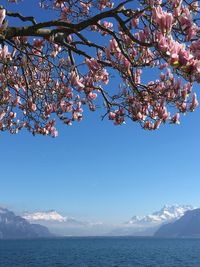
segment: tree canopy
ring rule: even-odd
[[[167,1],[157,0],[128,0],[124,1],[110,0],[39,0],[38,4],[42,10],[52,9],[53,18],[42,21],[35,17],[31,16],[31,11],[26,15],[20,9],[21,1],[9,0],[6,6],[0,6],[0,130],[15,133],[24,128],[34,134],[57,136],[56,123],[57,119],[62,120],[64,124],[71,125],[74,121],[79,121],[90,111],[94,111],[98,108],[102,108],[102,117],[113,121],[115,125],[121,125],[128,119],[139,123],[144,129],[151,130],[158,129],[161,124],[170,123],[179,123],[180,114],[195,110],[198,105],[197,96],[193,89],[193,84],[200,83],[200,19],[198,1],[184,0],[171,0]],[[115,88],[109,86],[109,80],[114,79],[117,75],[119,84],[115,84]],[[152,80],[147,81],[145,72],[152,71]],[[13,12],[11,8],[14,4],[18,5],[19,12]]]

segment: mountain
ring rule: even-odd
[[[49,210],[51,211],[40,211],[32,213],[28,212],[30,213],[27,212],[22,215],[23,218],[27,220],[31,223],[36,223],[34,222],[41,223],[42,225],[55,224],[61,224],[75,226],[85,225],[88,223],[78,220],[75,219],[75,218],[68,216],[64,216],[54,210]]]
[[[181,218],[174,222],[163,225],[158,229],[154,235],[156,237],[170,237],[168,238],[175,237],[200,237],[200,208],[192,210],[186,212]]]
[[[44,212],[24,213],[23,218],[24,218],[29,221],[33,222],[34,221],[52,221],[65,222],[68,218],[63,216],[54,210],[52,210]]]
[[[100,222],[95,222],[83,221],[70,216],[64,216],[56,211],[55,210],[52,210],[48,211],[38,211],[33,213],[27,212],[22,215],[23,218],[27,220],[31,223],[38,223],[49,228],[52,233],[56,235],[63,236],[86,236],[105,235],[108,231],[109,228],[102,223]]]
[[[47,228],[41,225],[37,224],[31,224],[26,220],[20,216],[16,216],[13,212],[7,209],[0,207],[0,239],[14,239],[31,238],[48,237],[52,236],[52,235]]]
[[[110,232],[109,235],[116,235],[123,236],[127,235],[142,236],[153,236],[154,234],[159,228],[162,224],[165,224],[176,220],[183,216],[186,211],[195,209],[193,207],[189,205],[174,205],[170,206],[166,205],[158,211],[154,212],[151,214],[143,216],[133,216],[129,221],[124,223],[122,226],[115,229]]]
[[[78,219],[70,216],[66,216],[54,210],[47,211],[27,212],[21,216],[30,223],[36,223],[47,227],[50,231],[56,235],[63,236],[92,236],[96,235],[123,236],[131,235],[138,236],[153,236],[154,234],[162,224],[174,221],[178,219],[183,216],[186,211],[194,209],[192,206],[186,205],[177,205],[169,206],[165,205],[163,208],[158,211],[152,213],[144,216],[134,216],[127,222],[123,223],[113,224],[98,222],[92,222]]]
[[[152,214],[140,217],[141,216],[133,216],[132,219],[126,224],[135,225],[153,225],[165,223],[171,221],[176,220],[182,216],[183,216],[186,211],[195,209],[193,207],[189,205],[173,205],[171,206],[165,205],[162,209],[153,213]]]

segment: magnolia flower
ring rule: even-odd
[[[196,59],[200,60],[200,40],[199,40],[192,42],[192,43],[190,47],[190,49],[192,53]]]
[[[198,95],[194,94],[193,93],[192,100],[190,107],[190,111],[193,112],[195,108],[199,105],[197,98],[197,96]]]
[[[8,50],[8,46],[6,45],[3,46],[3,49],[0,44],[0,59],[2,60],[11,59],[11,55]]]
[[[99,70],[101,67],[99,63],[93,58],[89,59],[87,57],[85,61],[88,66],[90,70],[95,71]]]
[[[135,17],[131,20],[131,24],[134,28],[138,28],[139,23],[139,19],[136,17]]]
[[[116,40],[113,38],[110,40],[110,51],[114,53],[117,52],[121,52],[121,51]]]
[[[113,27],[113,23],[105,21],[102,23],[102,26],[106,28],[107,29],[111,29]]]
[[[183,0],[169,0],[169,1],[172,5],[175,9],[176,8],[181,5],[182,1]]]
[[[110,120],[114,120],[116,116],[116,113],[112,112],[109,112],[109,118]]]
[[[82,7],[85,14],[88,14],[89,12],[90,7],[91,9],[91,3],[85,3],[81,1],[80,4]]]
[[[101,10],[107,7],[112,8],[114,4],[112,1],[108,0],[99,0],[99,9]]]
[[[4,9],[0,9],[0,27],[1,27],[6,16],[6,10]]]
[[[11,119],[16,118],[16,113],[11,111],[9,114],[10,118],[13,118]]]
[[[193,2],[192,2],[190,6],[193,11],[197,12],[199,9],[199,3],[198,2],[200,1],[195,1]]]
[[[70,81],[71,79],[71,84],[78,87],[79,89],[83,89],[85,87],[83,83],[82,82],[82,81],[79,77],[75,72],[72,72],[71,74]]]
[[[160,29],[163,34],[171,32],[172,27],[173,17],[171,13],[166,12],[162,10],[161,6],[157,6],[159,7],[154,7],[152,10],[152,15],[155,20],[155,21],[158,25]]]
[[[180,115],[181,114],[177,113],[171,118],[171,123],[177,124],[181,124],[180,123],[179,119]]]
[[[35,112],[37,108],[35,103],[34,102],[31,106],[31,111],[34,112]]]
[[[91,91],[88,95],[89,100],[95,100],[97,98],[97,94],[92,92]]]

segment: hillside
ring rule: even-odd
[[[200,210],[198,207],[198,209],[187,211],[181,218],[174,222],[163,225],[158,229],[154,235],[156,237],[164,237],[168,238],[175,237],[200,237]]]
[[[0,239],[16,239],[31,238],[48,237],[52,236],[47,227],[37,224],[31,224],[26,220],[20,216],[16,216],[13,212],[8,210],[9,209],[1,208],[0,206]]]

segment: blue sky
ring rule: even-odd
[[[200,184],[200,169],[199,158],[200,144],[199,140],[200,124],[200,108],[194,112],[182,117],[180,125],[166,125],[157,131],[151,132],[142,130],[138,124],[129,122],[125,125],[116,127],[111,122],[106,120],[102,122],[98,112],[85,115],[84,121],[77,123],[71,127],[59,125],[59,137],[55,139],[41,136],[34,137],[28,133],[22,132],[17,135],[11,135],[7,133],[0,133],[0,203],[16,211],[31,211],[55,209],[60,212],[80,218],[110,222],[119,222],[128,220],[133,214],[142,215],[158,209],[165,204],[189,204],[200,206],[199,192]],[[24,1],[24,11],[28,8],[27,1]]]
[[[135,214],[144,214],[160,208],[164,204],[183,204],[187,203],[199,206],[200,169],[199,160],[199,152],[200,148],[199,141],[199,118],[200,114],[199,110],[183,118],[181,125],[162,127],[158,132],[148,132],[141,129],[137,124],[129,123],[121,127],[114,127],[110,121],[101,121],[95,113],[86,118],[82,122],[71,127],[60,127],[59,137],[55,139],[44,137],[34,137],[24,132],[14,136],[5,133],[0,135],[0,145],[1,149],[0,160],[1,164],[0,183],[0,189],[1,203],[9,206],[16,210],[42,210],[55,209],[61,212],[81,218],[96,219],[110,222],[125,220]]]

